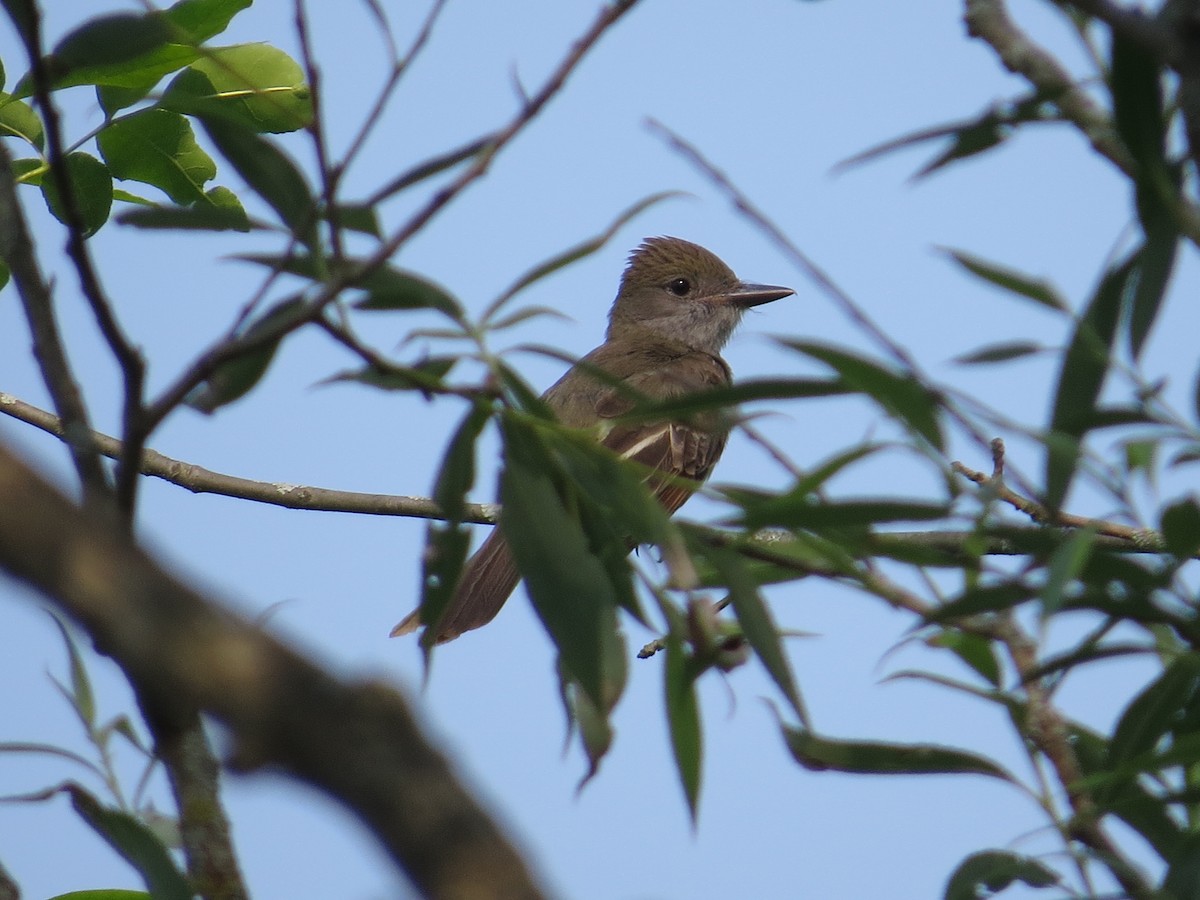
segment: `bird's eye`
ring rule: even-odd
[[[681,297],[687,295],[691,290],[691,283],[687,278],[679,277],[668,283],[667,288],[672,294]]]

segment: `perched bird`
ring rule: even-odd
[[[794,294],[790,288],[741,282],[719,257],[697,245],[674,237],[647,238],[631,255],[611,310],[605,342],[584,357],[544,394],[542,399],[566,426],[593,430],[602,443],[620,455],[670,476],[660,479],[648,478],[649,487],[671,515],[709,475],[725,447],[728,426],[716,420],[613,422],[634,405],[627,395],[587,373],[598,370],[652,400],[663,400],[731,384],[731,369],[719,354],[747,309]],[[491,621],[521,580],[502,530],[496,527],[465,566],[457,589],[436,628],[437,642],[445,642]],[[391,631],[394,637],[414,631],[421,625],[417,609]]]

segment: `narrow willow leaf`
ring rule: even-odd
[[[470,532],[458,522],[447,524],[431,523],[427,526],[425,546],[422,556],[422,576],[419,607],[421,624],[428,626],[438,622],[447,608],[459,581],[470,547]],[[428,666],[436,640],[436,630],[426,630],[421,637],[421,646]]]
[[[814,529],[854,527],[868,527],[885,523],[905,521],[937,521],[947,517],[949,509],[945,505],[920,503],[915,501],[882,499],[866,501],[821,502],[814,499],[808,490],[798,497],[794,491],[746,507],[742,522],[747,529],[756,529],[769,526]]]
[[[1014,582],[1006,582],[995,585],[970,588],[936,609],[928,618],[935,623],[948,622],[982,613],[1010,610],[1034,597],[1034,590],[1029,586]]]
[[[619,229],[647,209],[667,199],[683,195],[677,191],[667,191],[648,196],[625,210],[602,232],[538,264],[518,278],[514,283],[486,308],[480,319],[485,324],[489,323],[506,303],[526,288],[568,265],[593,254],[603,248]]]
[[[928,389],[910,375],[894,372],[876,362],[859,355],[828,345],[805,341],[785,340],[784,345],[824,363],[834,369],[849,386],[873,398],[884,410],[938,450],[944,447],[938,402]]]
[[[1200,688],[1200,660],[1192,654],[1178,658],[1168,666],[1158,678],[1139,693],[1126,707],[1113,733],[1108,752],[1108,766],[1115,767],[1153,749],[1162,737],[1168,733],[1177,722],[1181,710]]]
[[[116,178],[141,182],[159,188],[178,204],[185,205],[198,201],[206,202],[205,185],[217,175],[214,160],[197,143],[190,122],[181,115],[159,109],[148,109],[120,118],[101,130],[97,136],[97,144],[111,172]]]
[[[70,796],[73,807],[83,820],[141,874],[151,895],[158,900],[189,900],[194,896],[187,880],[174,864],[167,849],[146,825],[128,813],[105,807],[93,796],[77,785],[68,785],[64,788]]]
[[[1164,156],[1166,129],[1161,84],[1162,72],[1155,58],[1138,43],[1114,31],[1112,45],[1112,67],[1110,75],[1110,86],[1113,99],[1114,124],[1118,133],[1145,175],[1146,169],[1165,168]]]
[[[954,362],[961,365],[967,365],[990,364],[1010,361],[1045,352],[1046,348],[1039,343],[1027,341],[1014,341],[991,344],[954,358]]]
[[[986,281],[1009,292],[1034,301],[1041,305],[1060,312],[1068,311],[1068,305],[1048,282],[1032,277],[965,252],[949,248],[943,248],[943,252],[969,272]]]
[[[967,633],[951,629],[942,629],[926,641],[928,645],[948,649],[993,687],[1000,688],[1002,683],[1002,671],[995,647],[991,641],[977,634]]]
[[[68,654],[71,682],[71,690],[67,696],[73,708],[79,717],[85,729],[90,733],[94,732],[96,711],[94,693],[89,676],[75,641],[62,621],[56,615],[52,617],[61,635]]]
[[[961,862],[950,876],[943,896],[945,900],[977,900],[981,897],[996,894],[1019,882],[1034,888],[1052,887],[1059,884],[1059,875],[1036,859],[1005,851],[983,851],[970,855]]]
[[[871,741],[847,741],[822,738],[808,730],[782,726],[786,742],[797,762],[805,768],[818,771],[829,770],[857,774],[906,775],[973,774],[1013,781],[1012,777],[1000,766],[987,758],[962,750],[932,744],[894,744]]]
[[[385,369],[371,365],[360,369],[339,373],[318,383],[325,384],[350,381],[387,391],[408,391],[415,390],[429,393],[442,387],[444,378],[452,369],[459,359],[454,356],[430,357],[408,366],[392,365]]]
[[[747,571],[740,556],[734,550],[709,545],[702,552],[718,570],[728,587],[734,611],[745,637],[803,725],[807,727],[809,718],[791,667],[784,652],[781,635],[755,583]]]
[[[1056,389],[1050,428],[1051,434],[1047,436],[1046,505],[1057,510],[1065,498],[1075,473],[1080,451],[1080,441],[1087,430],[1109,367],[1110,354],[1115,339],[1122,299],[1127,289],[1134,262],[1132,257],[1106,273],[1078,323],[1063,360]]]
[[[664,667],[665,701],[673,755],[692,821],[697,822],[703,756],[702,734],[699,707],[696,692],[694,667],[680,640],[672,634],[668,638],[666,663]]]
[[[264,376],[282,339],[280,335],[253,347],[220,364],[208,379],[189,395],[186,401],[187,405],[201,412],[209,413],[247,394]],[[241,341],[252,342],[260,335],[308,317],[310,310],[303,298],[295,297],[280,302],[252,322],[239,337]]]
[[[466,495],[474,483],[476,476],[476,446],[479,436],[491,417],[490,409],[482,404],[472,407],[458,427],[449,444],[441,465],[432,496],[443,515],[451,522],[460,522]]]
[[[1145,236],[1145,242],[1137,254],[1137,275],[1134,289],[1130,298],[1129,323],[1130,348],[1135,360],[1139,359],[1162,303],[1175,265],[1179,243],[1179,236],[1172,211],[1147,209],[1151,204],[1158,206],[1157,201],[1141,199],[1139,203]],[[1139,186],[1139,198],[1144,197],[1143,189]]]
[[[560,653],[564,667],[599,709],[610,709],[615,702],[606,679],[605,647],[616,639],[616,605],[608,573],[592,551],[578,519],[564,505],[552,475],[556,467],[532,431],[510,414],[501,417],[506,460],[501,477],[502,527],[537,612]]]
[[[112,207],[113,193],[112,176],[103,162],[88,154],[81,152],[72,152],[65,157],[65,168],[85,237],[92,236],[107,220]],[[46,203],[51,213],[58,221],[69,225],[70,221],[65,200],[60,192],[55,178],[48,174],[42,179],[41,188]]]
[[[579,689],[578,685],[568,683],[565,687],[565,694],[572,723],[578,730],[588,763],[588,768],[578,786],[581,790],[598,772],[600,763],[611,747],[615,732],[607,714],[596,706],[585,692]]]
[[[204,121],[205,130],[219,150],[258,195],[270,206],[301,241],[310,247],[313,243],[316,205],[306,180],[294,162],[271,143],[243,126],[213,117]]]
[[[1046,581],[1039,593],[1044,618],[1051,616],[1061,608],[1067,588],[1080,575],[1089,558],[1096,539],[1096,528],[1087,527],[1071,534],[1055,551],[1050,560],[1047,570]]]
[[[232,208],[207,202],[185,206],[171,206],[153,205],[125,211],[116,217],[119,223],[145,229],[227,231],[249,232],[252,226],[241,207]]]

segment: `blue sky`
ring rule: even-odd
[[[748,280],[794,285],[798,295],[751,314],[725,354],[738,377],[816,372],[769,337],[806,336],[873,353],[877,349],[698,174],[643,124],[653,116],[701,148],[929,372],[1031,426],[1045,422],[1055,369],[1046,360],[965,370],[949,360],[981,344],[1019,338],[1061,344],[1067,323],[1002,296],[959,272],[936,248],[957,247],[1050,279],[1078,305],[1129,220],[1128,186],[1069,129],[1045,127],[917,185],[907,180],[932,151],[909,151],[833,176],[835,163],[898,134],[969,115],[1024,90],[962,26],[961,4],[775,0],[699,5],[681,0],[644,0],[601,44],[543,116],[496,161],[492,172],[403,250],[396,262],[436,279],[477,312],[532,264],[605,228],[620,210],[653,192],[677,188],[693,195],[659,204],[624,228],[603,251],[535,286],[521,300],[559,308],[570,321],[539,319],[497,344],[547,343],[579,356],[598,342],[626,255],[645,235],[674,234],[708,246]],[[383,676],[408,694],[434,737],[511,833],[554,894],[575,898],[816,897],[931,898],[964,854],[993,846],[1038,853],[1055,847],[1031,801],[1010,788],[975,778],[876,779],[804,772],[789,760],[766,702],[777,694],[754,665],[702,685],[707,760],[698,826],[690,826],[663,728],[660,661],[635,662],[628,694],[616,714],[617,744],[596,779],[577,794],[583,763],[576,747],[565,752],[549,642],[520,593],[493,624],[439,651],[426,689],[415,643],[387,639],[387,631],[415,602],[423,522],[289,511],[191,493],[151,479],[144,484],[140,536],[179,572],[341,674]],[[150,441],[163,453],[247,478],[385,493],[425,495],[461,406],[317,382],[353,362],[321,336],[302,334],[286,344],[260,391],[210,418],[179,410]],[[788,645],[817,728],[833,736],[940,742],[986,752],[1023,773],[1020,750],[997,711],[930,686],[880,680],[900,668],[954,666],[910,644],[889,655],[912,622],[870,599],[810,579],[769,592],[780,625],[818,635]],[[514,78],[534,89],[597,12],[592,2],[453,0],[347,183],[363,195],[408,165],[502,123],[515,110]],[[152,393],[232,322],[259,274],[223,256],[248,249],[244,238],[139,234],[110,225],[92,243],[117,310],[149,358]],[[358,824],[327,799],[269,774],[227,778],[235,838],[255,896],[395,897],[408,889]],[[46,675],[65,671],[61,643],[38,598],[0,579],[0,741],[35,740],[79,748],[78,728]],[[0,807],[0,858],[32,899],[91,886],[139,886],[136,876],[58,802]],[[311,4],[331,140],[343,147],[365,114],[385,63],[371,19],[359,4]],[[57,250],[63,241],[33,193],[26,198],[98,427],[115,432],[118,381]],[[823,401],[782,406],[757,424],[802,467],[892,426],[862,403]],[[1149,670],[1113,662],[1067,682],[1061,698],[1069,713],[1103,729]],[[1188,409],[1198,314],[1175,303],[1152,337],[1149,369],[1172,378],[1169,396]],[[10,290],[0,296],[0,390],[48,406],[28,353],[28,334]],[[834,487],[846,495],[925,494],[937,488],[927,469],[902,454],[887,454]],[[221,40],[266,41],[296,53],[289,3],[258,0]],[[745,438],[734,436],[714,480],[780,487],[788,475]],[[75,774],[55,760],[0,756],[0,794],[25,793]],[[57,442],[0,416],[0,438],[69,485],[66,457]],[[1078,50],[1044,2],[1013,0],[1014,15],[1081,72]],[[90,656],[104,713],[133,712],[132,700],[111,662]],[[385,350],[431,320],[415,315],[364,319],[363,333]],[[60,0],[47,5],[52,40],[102,7]],[[92,98],[79,90],[65,99],[71,136],[100,121]],[[562,365],[528,353],[512,357],[534,385],[549,386]],[[386,4],[401,44],[413,34],[424,4]],[[493,500],[496,438],[488,435],[475,499]],[[1042,462],[1033,445],[1010,434],[1010,463],[1035,476]],[[12,81],[23,68],[13,34],[0,27],[0,53]],[[1197,266],[1189,250],[1173,291],[1195,290]],[[1071,499],[1077,512],[1105,515],[1103,502],[1082,492]],[[970,466],[989,465],[981,449],[961,442],[954,449]],[[312,171],[310,147],[295,135],[283,144]],[[403,198],[384,211],[393,225],[411,208]],[[696,500],[683,513],[702,519],[714,509]],[[630,625],[633,646],[654,636]]]

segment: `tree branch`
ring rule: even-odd
[[[143,449],[140,471],[197,493],[208,493],[296,509],[440,519],[442,515],[436,504],[429,498],[364,493],[274,482],[258,481],[212,471],[194,464],[174,459],[150,449]],[[0,412],[61,438],[63,434],[60,420],[52,414],[4,393],[0,393]],[[495,504],[466,504],[460,521],[494,525],[499,510]],[[110,436],[93,431],[91,435],[100,453],[113,459],[122,453],[121,442]]]
[[[67,242],[66,251],[77,273],[82,293],[91,310],[102,335],[118,363],[123,379],[123,429],[127,456],[118,460],[115,489],[116,506],[123,514],[123,526],[131,529],[138,482],[136,460],[148,432],[141,424],[142,398],[145,376],[145,363],[139,351],[125,335],[101,286],[86,244],[86,228],[68,166],[59,115],[52,98],[51,80],[41,42],[41,13],[33,9],[25,28],[19,29],[29,60],[35,96],[44,120],[50,177],[58,189],[66,220]]]
[[[91,511],[76,508],[5,449],[0,449],[0,567],[38,590],[89,631],[99,648],[118,662],[135,683],[153,681],[184,710],[194,705],[225,723],[236,747],[236,763],[245,770],[273,765],[337,798],[364,821],[421,891],[433,898],[537,898],[543,896],[516,851],[454,776],[445,758],[425,741],[406,703],[396,691],[377,683],[349,683],[336,679],[263,632],[171,577],[128,539]]]
[[[67,357],[54,311],[50,288],[40,272],[28,225],[16,196],[9,149],[0,141],[0,255],[11,271],[33,338],[33,352],[61,423],[60,436],[66,443],[87,500],[98,505],[109,502],[111,494],[107,475],[103,468],[82,394]]]

